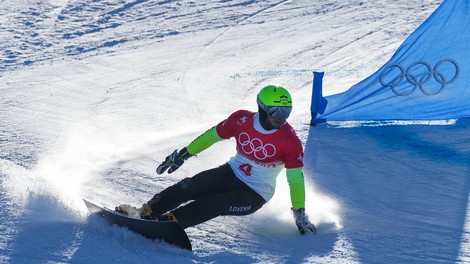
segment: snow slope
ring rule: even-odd
[[[424,124],[402,124],[396,125],[346,123],[308,127],[312,70],[325,71],[324,91],[326,95],[343,91],[381,67],[408,35],[437,8],[441,1],[316,1],[169,1],[136,0],[94,1],[9,1],[1,1],[0,98],[0,245],[0,263],[156,263],[252,263],[462,263],[470,260],[469,228],[466,224],[470,173],[470,141],[468,120],[434,122],[432,126]],[[262,210],[248,217],[221,217],[187,230],[195,251],[187,252],[159,242],[145,239],[122,228],[112,226],[88,215],[80,197],[86,197],[110,207],[124,202],[137,205],[146,201],[156,192],[196,172],[222,164],[234,153],[234,141],[221,142],[188,162],[172,176],[157,176],[153,169],[172,149],[183,147],[195,137],[239,108],[256,110],[255,97],[261,87],[271,83],[283,85],[292,92],[295,107],[290,121],[305,144],[305,173],[307,184],[307,213],[320,230],[316,236],[300,236],[291,218],[288,191],[283,172],[279,177],[276,195]]]

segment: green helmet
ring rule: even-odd
[[[288,91],[284,88],[280,86],[270,85],[261,89],[257,96],[258,104],[260,103],[268,107],[276,106],[279,107],[292,107],[292,98]]]

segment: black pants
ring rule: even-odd
[[[199,224],[221,215],[247,215],[253,213],[262,207],[266,202],[261,196],[236,177],[228,163],[222,166],[202,172],[190,178],[186,178],[172,186],[155,195],[148,203],[154,214],[160,215],[170,211],[174,214],[181,226],[185,228]],[[184,203],[192,200],[192,202],[180,207],[179,206]]]

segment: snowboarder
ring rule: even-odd
[[[227,118],[198,137],[187,146],[170,154],[156,169],[157,174],[174,172],[189,158],[198,154],[215,143],[224,139],[235,138],[237,153],[224,165],[201,172],[192,177],[184,179],[157,194],[140,208],[124,204],[116,207],[117,211],[130,215],[158,221],[176,221],[184,228],[194,226],[221,215],[247,215],[253,213],[262,207],[274,194],[277,174],[285,167],[290,190],[290,195],[295,222],[301,234],[317,232],[315,226],[309,221],[305,211],[305,187],[303,173],[303,147],[294,130],[286,121],[292,110],[292,97],[284,87],[270,85],[261,89],[257,96],[258,113],[240,109],[233,113]],[[192,202],[180,206],[188,201]]]

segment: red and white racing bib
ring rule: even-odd
[[[283,168],[297,168],[303,166],[303,149],[301,143],[292,127],[287,123],[277,130],[266,131],[259,123],[258,114],[244,110],[239,110],[217,125],[217,132],[220,137],[226,139],[235,137],[237,146],[237,154],[230,159],[229,163],[238,178],[239,178],[259,194],[267,201],[273,196],[275,188],[277,176]]]

